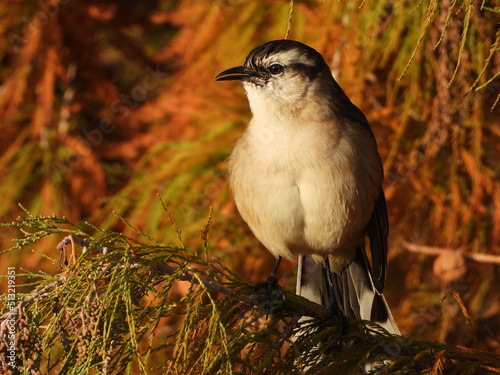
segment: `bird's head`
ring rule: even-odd
[[[276,108],[297,107],[301,102],[305,105],[309,98],[314,97],[323,86],[334,81],[328,66],[321,55],[315,50],[300,42],[289,40],[278,40],[268,42],[253,49],[247,56],[243,65],[226,70],[216,76],[216,81],[239,80],[243,82],[253,113],[256,106],[263,102],[268,106],[274,102]]]

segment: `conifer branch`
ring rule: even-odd
[[[328,320],[325,308],[285,290],[286,304],[275,305],[270,319],[265,319],[265,293],[256,291],[224,268],[213,264],[183,248],[173,248],[158,243],[142,244],[118,233],[103,231],[104,237],[98,240],[87,236],[77,227],[56,246],[63,253],[62,259],[70,259],[61,276],[48,282],[46,277],[38,282],[39,288],[0,316],[0,366],[7,367],[8,329],[16,328],[16,365],[18,369],[27,368],[35,374],[42,367],[64,373],[82,374],[99,368],[102,373],[123,373],[131,363],[136,363],[140,373],[146,374],[151,367],[152,355],[163,356],[163,362],[154,364],[168,374],[231,373],[237,367],[242,374],[264,373],[275,374],[299,372],[308,374],[329,373],[346,373],[370,364],[379,366],[377,373],[382,375],[413,371],[448,371],[451,365],[474,374],[477,369],[491,372],[500,369],[500,360],[489,353],[465,348],[450,348],[443,344],[416,340],[389,334],[374,323],[349,319],[349,328],[340,350],[337,341],[337,324]],[[13,225],[32,229],[23,231],[25,238],[18,240],[25,246],[47,235],[63,233],[59,225],[67,226],[67,221],[54,218],[31,217],[20,220]],[[171,294],[177,281],[188,281],[191,286],[183,296],[175,298]],[[155,343],[167,327],[170,331],[165,345]],[[66,251],[77,253],[75,246],[82,246],[82,254],[75,259],[65,256]],[[180,318],[181,322],[171,326],[161,322]],[[61,354],[57,357],[48,355],[56,346]],[[15,312],[15,322],[7,321]],[[38,274],[27,274],[34,279]]]

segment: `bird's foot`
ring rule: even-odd
[[[341,343],[343,336],[347,333],[348,329],[348,324],[346,319],[339,307],[335,304],[331,304],[327,310],[326,317],[326,323],[333,321],[337,327],[338,331],[337,341],[336,342],[339,347]]]
[[[266,320],[269,316],[269,314],[278,309],[283,307],[286,302],[286,298],[284,293],[279,284],[275,275],[271,274],[266,281],[257,283],[254,288],[255,291],[258,291],[262,289],[265,291],[264,304],[264,308],[266,312]]]

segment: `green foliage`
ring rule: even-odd
[[[0,364],[3,373],[24,374],[253,374],[309,374],[356,373],[360,367],[371,363],[378,367],[377,374],[425,373],[434,374],[481,374],[500,371],[500,359],[488,353],[465,348],[453,348],[440,344],[391,335],[370,322],[350,320],[348,333],[344,335],[341,350],[336,344],[338,333],[335,322],[328,321],[324,308],[290,292],[285,292],[286,302],[276,305],[268,320],[263,305],[265,296],[233,274],[221,264],[186,249],[162,244],[135,228],[141,235],[141,242],[128,238],[123,234],[92,227],[100,235],[91,237],[64,218],[35,216],[28,213],[11,224],[2,225],[19,227],[23,234],[9,252],[36,244],[45,236],[57,236],[62,240],[58,247],[68,257],[61,273],[52,275],[21,269],[15,277],[22,280],[29,293],[17,296],[15,313],[7,309],[7,296],[1,297],[5,306],[0,321]],[[15,318],[16,350],[15,367],[9,367],[7,330],[12,313]],[[180,293],[178,287],[183,283],[188,286]],[[202,232],[207,236],[208,225]]]
[[[168,223],[161,206],[156,203],[158,196],[166,202],[169,207],[175,207],[175,220],[182,229],[191,236],[199,231],[205,220],[210,206],[218,212],[222,210],[223,204],[229,197],[225,176],[225,161],[231,152],[230,144],[236,141],[233,124],[226,124],[193,141],[164,143],[153,149],[142,158],[137,172],[133,174],[131,180],[119,193],[107,200],[104,212],[108,212],[112,209],[120,215],[126,215],[135,223],[140,223],[140,228],[164,241],[176,241],[175,233],[163,230]],[[109,215],[103,225],[109,228],[116,224],[116,217]],[[226,227],[233,225],[221,215],[217,215],[218,221],[222,221]],[[102,218],[102,211],[94,215]],[[197,244],[189,243],[187,245],[195,246]],[[192,237],[186,237],[187,242]]]

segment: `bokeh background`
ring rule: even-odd
[[[500,67],[498,13],[493,1],[411,0],[394,2],[386,0],[347,1],[223,0],[155,0],[133,1],[91,0],[1,0],[0,13],[0,222],[9,222],[24,214],[18,203],[34,214],[65,216],[92,234],[96,232],[84,222],[135,235],[117,216],[121,216],[157,240],[179,245],[179,230],[185,247],[201,248],[200,231],[213,211],[209,239],[210,253],[250,283],[265,279],[275,260],[252,235],[236,211],[226,182],[225,161],[251,116],[243,89],[238,83],[213,81],[218,72],[241,64],[250,49],[265,41],[287,37],[307,43],[324,55],[334,75],[353,102],[365,112],[377,138],[386,173],[385,186],[391,224],[388,279],[386,295],[404,335],[500,352],[500,302],[499,298],[500,216],[499,164],[500,156],[499,75]],[[0,274],[6,274],[7,266],[56,273],[54,263],[28,248],[0,254]],[[288,289],[294,289],[294,262],[283,263],[279,281]],[[57,259],[56,243],[63,238],[49,238],[40,242],[35,250]],[[450,285],[460,295],[473,323],[468,324],[455,298],[440,299]],[[19,232],[0,227],[0,250],[7,250]],[[165,212],[159,198],[166,203],[176,226]]]

